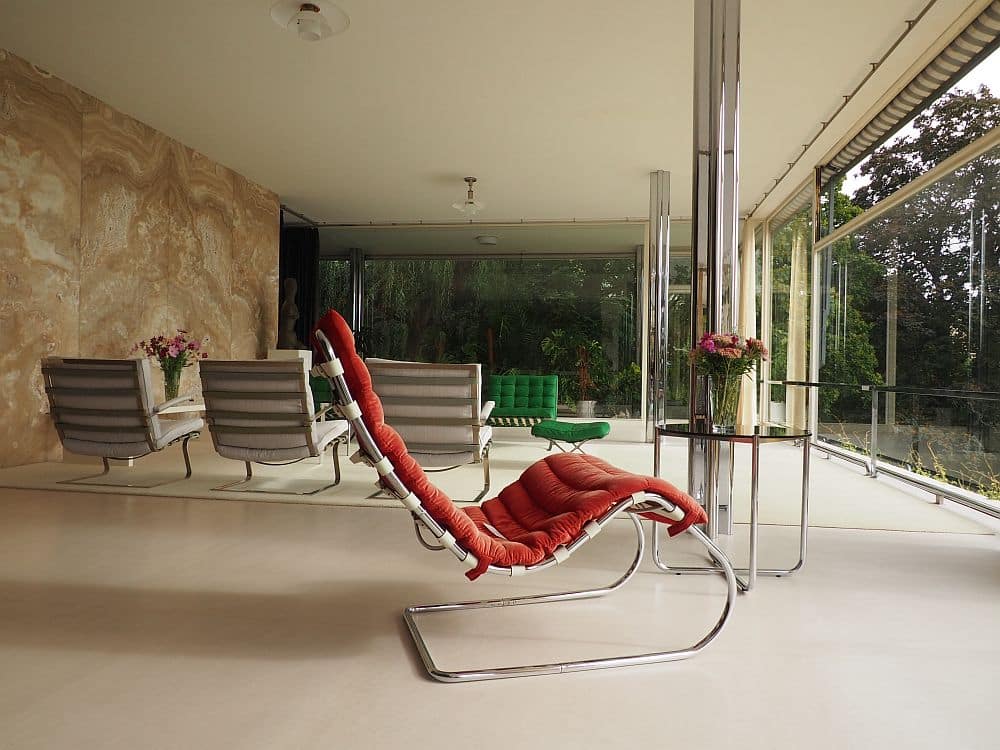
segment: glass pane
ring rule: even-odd
[[[771,264],[772,286],[771,376],[771,381],[808,379],[810,288],[812,233],[809,206],[805,208],[773,232]],[[803,388],[789,388],[779,385],[771,385],[768,421],[803,428],[808,424],[807,401],[807,390]]]
[[[560,375],[560,401],[575,408],[578,401],[596,401],[599,415],[638,417],[641,387],[636,320],[638,309],[635,257],[552,259],[497,258],[487,259],[371,259],[366,261],[365,328],[362,334],[366,355],[407,360],[439,362],[482,362],[485,373],[556,373]]]
[[[885,406],[881,411],[878,442],[879,457],[905,467],[920,475],[976,492],[1000,502],[1000,447],[995,436],[1000,425],[1000,402],[918,394],[884,394]]]
[[[843,210],[852,204],[866,208],[872,206],[1000,124],[1000,100],[992,92],[1000,92],[1000,50],[996,50],[928,107],[911,119],[870,155],[839,178],[831,188],[835,197],[834,228],[839,227],[853,216],[852,212]],[[823,235],[827,233],[828,217],[825,210],[822,225]],[[829,195],[822,200],[828,206]]]
[[[352,317],[351,302],[351,286],[350,263],[345,257],[334,259],[321,259],[319,263],[318,290],[319,307],[320,315],[332,307],[349,321]]]
[[[690,250],[685,253],[672,252],[670,257],[668,298],[667,347],[668,357],[666,375],[666,399],[664,416],[668,419],[688,419],[689,415],[689,363],[687,353],[690,347],[691,331],[691,261]]]
[[[883,394],[880,411],[879,452],[891,461],[985,492],[994,492],[1000,473],[998,462],[1000,402],[926,393],[929,389],[947,389],[984,394],[1000,391],[1000,305],[1000,256],[997,251],[1000,228],[1000,149],[994,149],[914,196],[908,201],[823,251],[821,381],[851,384],[880,384],[916,389],[918,393]],[[821,388],[819,408],[820,437],[866,450],[870,435],[870,398],[858,388]]]

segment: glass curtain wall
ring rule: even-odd
[[[368,258],[365,262],[365,325],[360,337],[365,355],[396,359],[435,362],[482,362],[485,373],[559,373],[561,402],[570,406],[581,400],[596,400],[598,415],[639,417],[641,382],[636,324],[638,311],[636,258],[626,257],[516,258]]]
[[[875,415],[878,459],[919,474],[1000,501],[1000,200],[1000,97],[1000,52],[995,52],[853,166],[824,186],[815,210],[820,240],[814,243],[809,207],[786,219],[768,221],[761,245],[770,253],[762,296],[771,303],[770,326],[765,312],[762,332],[771,347],[770,380],[817,380],[825,385],[813,389],[770,385],[761,406],[762,419],[806,426],[812,409],[818,440],[868,454],[872,446],[873,397],[879,401]],[[926,185],[924,176],[951,158],[954,166]],[[854,229],[846,234],[840,229],[850,222]],[[921,179],[922,189],[913,190],[913,181]]]
[[[689,384],[689,368],[688,351],[690,347],[691,283],[691,260],[690,249],[685,252],[671,252],[669,269],[667,337],[668,341],[668,358],[665,376],[666,388],[665,418],[687,422],[689,414],[688,400]]]
[[[809,327],[811,278],[812,236],[811,206],[805,206],[786,221],[772,230],[771,247],[771,286],[770,381],[794,380],[803,381],[809,380]],[[808,388],[774,384],[770,388],[767,416],[771,422],[804,428],[808,425]]]
[[[829,212],[830,199],[837,207],[829,221],[825,215],[821,228],[823,236],[842,225],[860,211],[844,210],[853,205],[858,209],[872,207],[896,190],[1000,125],[1000,113],[997,109],[997,100],[990,89],[996,89],[1000,72],[1000,48],[988,56],[937,99],[898,129],[879,147],[827,187],[821,200],[825,213]]]
[[[920,473],[1000,500],[1000,402],[988,397],[1000,390],[1000,349],[996,332],[1000,323],[1000,255],[997,248],[1000,229],[1000,147],[992,149],[820,251],[831,272],[822,291],[827,312],[823,325],[824,358],[820,380],[851,384],[870,383],[894,388],[880,398],[878,457]],[[857,388],[823,389],[820,396],[820,438],[866,449],[871,398]]]
[[[334,309],[350,322],[352,316],[351,303],[351,278],[350,261],[347,257],[339,258],[321,258],[319,264],[318,285],[319,315],[330,309]]]

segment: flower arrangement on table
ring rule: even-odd
[[[189,338],[188,330],[178,329],[173,337],[158,335],[136,343],[130,353],[140,351],[149,357],[157,359],[164,375],[165,397],[168,402],[177,397],[182,369],[191,365],[197,360],[207,358],[208,354],[203,348],[208,340],[207,336],[201,339]]]
[[[689,358],[699,373],[710,377],[709,391],[712,401],[713,428],[721,432],[730,432],[735,430],[741,381],[754,367],[757,363],[768,358],[768,351],[761,340],[754,338],[742,338],[735,334],[723,334],[707,332],[689,352]]]

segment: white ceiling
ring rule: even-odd
[[[673,213],[690,214],[693,0],[338,0],[352,19],[347,33],[315,44],[304,43],[272,24],[267,0],[0,0],[0,45],[277,192],[283,202],[319,221],[455,221],[451,203],[464,197],[463,175],[479,177],[477,196],[488,205],[479,220],[502,221],[646,217],[649,170],[666,169],[673,173]],[[752,207],[842,100],[927,0],[748,0],[743,3],[742,60],[741,211]],[[908,54],[920,54],[967,5],[969,0],[940,0],[910,37]],[[855,110],[876,100],[898,73],[890,66],[860,94]]]
[[[645,243],[646,222],[610,222],[606,223],[582,223],[493,225],[467,224],[452,226],[344,227],[328,227],[319,229],[321,253],[325,255],[343,254],[352,248],[363,249],[367,255],[409,256],[420,255],[468,255],[478,257],[489,255],[514,255],[521,256],[562,254],[583,255],[632,254]],[[690,226],[681,222],[671,222],[671,247],[690,247]],[[479,242],[478,237],[494,237],[497,243],[490,245]]]

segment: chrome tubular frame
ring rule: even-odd
[[[643,528],[637,516],[630,515],[636,530],[637,546],[636,553],[626,572],[611,584],[599,588],[499,599],[410,606],[404,610],[404,618],[426,670],[434,679],[444,682],[465,682],[562,673],[651,664],[685,659],[697,654],[715,639],[728,621],[737,592],[736,576],[724,553],[697,528],[691,527],[687,530],[699,540],[718,563],[727,583],[727,594],[722,613],[709,632],[693,645],[679,649],[594,659],[464,670],[449,670],[441,668],[434,660],[416,621],[417,616],[446,612],[570,601],[604,596],[622,587],[635,575],[644,554],[645,544]],[[672,509],[672,505],[663,500],[664,507]]]
[[[636,494],[619,502],[592,523],[597,528],[585,528],[577,538],[536,564],[513,567],[489,565],[485,572],[509,577],[538,571],[553,567],[576,551],[606,524],[621,514],[629,514],[636,529],[637,551],[632,563],[619,579],[605,587],[549,594],[481,601],[418,605],[405,608],[403,616],[426,669],[432,678],[445,682],[461,682],[620,667],[679,660],[694,656],[715,639],[728,621],[738,588],[736,575],[726,555],[700,530],[694,527],[687,529],[706,549],[719,567],[715,570],[726,578],[727,594],[722,613],[707,634],[694,644],[686,648],[626,656],[543,664],[456,671],[441,669],[434,661],[416,622],[416,617],[437,612],[535,604],[599,597],[617,590],[633,577],[642,559],[645,547],[644,531],[636,513],[662,512],[677,518],[677,506],[660,496],[650,493]],[[356,459],[372,464],[379,473],[381,486],[394,494],[413,516],[415,530],[420,544],[430,550],[447,549],[469,568],[477,567],[478,559],[457,542],[452,534],[435,520],[397,476],[394,469],[375,443],[347,386],[341,365],[331,344],[321,330],[314,335],[327,361],[318,366],[331,383],[340,410],[354,427],[360,449]],[[422,527],[431,533],[435,540],[428,543],[421,531]]]
[[[802,453],[801,507],[800,514],[799,553],[797,562],[789,568],[759,568],[757,558],[758,529],[759,525],[759,451],[761,442],[772,442],[755,435],[751,440],[751,498],[749,540],[749,558],[747,567],[734,568],[735,572],[744,576],[736,578],[742,592],[749,592],[755,587],[757,576],[781,577],[792,574],[801,569],[805,564],[807,552],[811,440],[807,437],[801,441]],[[678,575],[691,574],[710,574],[722,572],[717,565],[701,566],[671,566],[661,558],[659,524],[654,524],[652,535],[652,556],[654,564],[661,570]],[[659,474],[659,464],[655,464],[655,474]]]
[[[328,446],[331,450],[334,470],[334,482],[321,485],[316,489],[299,492],[267,489],[239,488],[253,480],[252,462],[244,460],[246,477],[210,488],[215,491],[224,491],[250,493],[273,494],[304,496],[312,496],[338,485],[341,480],[341,473],[338,449],[340,445],[348,445],[349,435],[343,435],[334,439]],[[263,465],[280,466],[295,464],[306,458],[302,458],[280,463],[258,462]]]
[[[200,437],[200,432],[194,432],[177,438],[169,443],[164,447],[168,447],[182,440],[182,452],[185,464],[185,476],[180,479],[170,479],[151,484],[116,483],[112,482],[93,482],[88,480],[101,478],[107,476],[110,471],[110,461],[130,461],[150,455],[151,451],[133,456],[121,458],[102,456],[103,470],[99,473],[72,479],[64,480],[57,483],[62,484],[101,487],[121,487],[126,488],[149,489],[160,487],[171,483],[188,479],[192,476],[192,468],[189,454],[188,443],[191,439]]]

